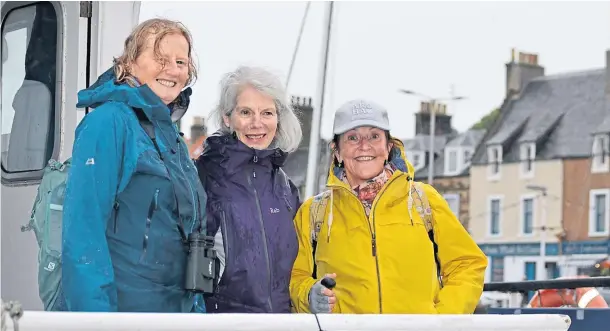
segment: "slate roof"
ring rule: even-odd
[[[605,93],[606,81],[606,68],[565,74],[539,77],[528,83],[518,98],[506,101],[502,108],[498,122],[492,127],[472,159],[473,164],[487,164],[487,149],[483,147],[495,144],[503,145],[503,162],[515,162],[519,160],[519,147],[521,142],[536,142],[536,160],[542,160],[585,157],[591,156],[593,134],[597,132],[610,132],[610,103]]]
[[[430,142],[430,135],[418,135],[413,138],[402,141],[404,145],[405,151],[417,151],[426,152],[429,150]],[[442,152],[449,139],[449,137],[445,135],[441,136],[435,136],[434,149],[436,154],[442,154]]]
[[[459,134],[444,144],[439,153],[435,146],[435,150],[438,155],[434,162],[434,169],[433,173],[435,178],[445,177],[445,156],[444,149],[447,147],[466,147],[474,149],[476,148],[482,139],[485,133],[485,130],[469,130],[460,134]],[[415,179],[426,179],[428,174],[428,165],[415,172]],[[457,175],[449,176],[452,177],[457,177],[469,175],[469,167],[466,167],[462,172]],[[429,141],[428,137],[427,135],[425,141]],[[442,137],[448,140],[447,136]],[[426,151],[424,148],[420,151]],[[426,164],[428,160],[426,157]]]

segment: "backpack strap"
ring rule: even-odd
[[[423,184],[419,182],[413,182],[411,193],[416,210],[423,222],[426,228],[429,238],[433,245],[434,256],[437,272],[437,277],[442,288],[442,282],[441,265],[438,256],[438,246],[435,241],[434,226],[435,222],[429,201],[423,189]]]
[[[326,207],[327,207],[330,195],[330,189],[317,195],[312,198],[312,202],[310,206],[310,218],[309,216],[311,238],[312,252],[314,263],[314,267],[312,276],[316,279],[316,273],[317,269],[315,261],[315,256],[319,232],[324,222],[326,214]]]
[[[140,124],[146,133],[153,143],[155,149],[159,155],[160,159],[163,161],[164,159],[161,152],[156,140],[156,136],[153,123],[149,120],[142,109],[138,108],[133,108],[136,115]]]

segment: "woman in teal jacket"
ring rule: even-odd
[[[173,121],[185,113],[191,88],[184,89],[197,75],[191,56],[192,40],[188,30],[179,23],[162,19],[153,19],[140,24],[126,40],[124,54],[115,60],[114,67],[102,75],[94,85],[78,94],[78,107],[94,108],[77,128],[65,198],[63,228],[62,283],[67,311],[169,312],[191,312],[194,301],[193,295],[184,289],[187,254],[182,240],[205,223],[206,196],[186,147]],[[156,138],[153,142],[140,122],[151,122]]]

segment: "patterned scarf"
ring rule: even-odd
[[[369,216],[372,206],[372,204],[377,194],[392,175],[396,169],[393,165],[387,164],[381,173],[375,177],[355,187],[352,187],[352,189],[358,198],[364,206],[367,217]],[[349,185],[345,172],[344,170],[341,180]]]

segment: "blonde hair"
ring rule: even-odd
[[[184,36],[189,46],[188,55],[188,78],[186,83],[187,87],[197,79],[197,70],[193,60],[192,51],[192,37],[188,29],[180,22],[167,19],[157,18],[153,18],[145,21],[139,24],[131,33],[125,41],[123,54],[114,60],[114,70],[117,82],[124,82],[130,74],[130,65],[133,64],[145,48],[149,37],[155,37],[153,51],[156,59],[162,63],[165,62],[159,48],[160,41],[166,36],[172,34],[179,34]]]

